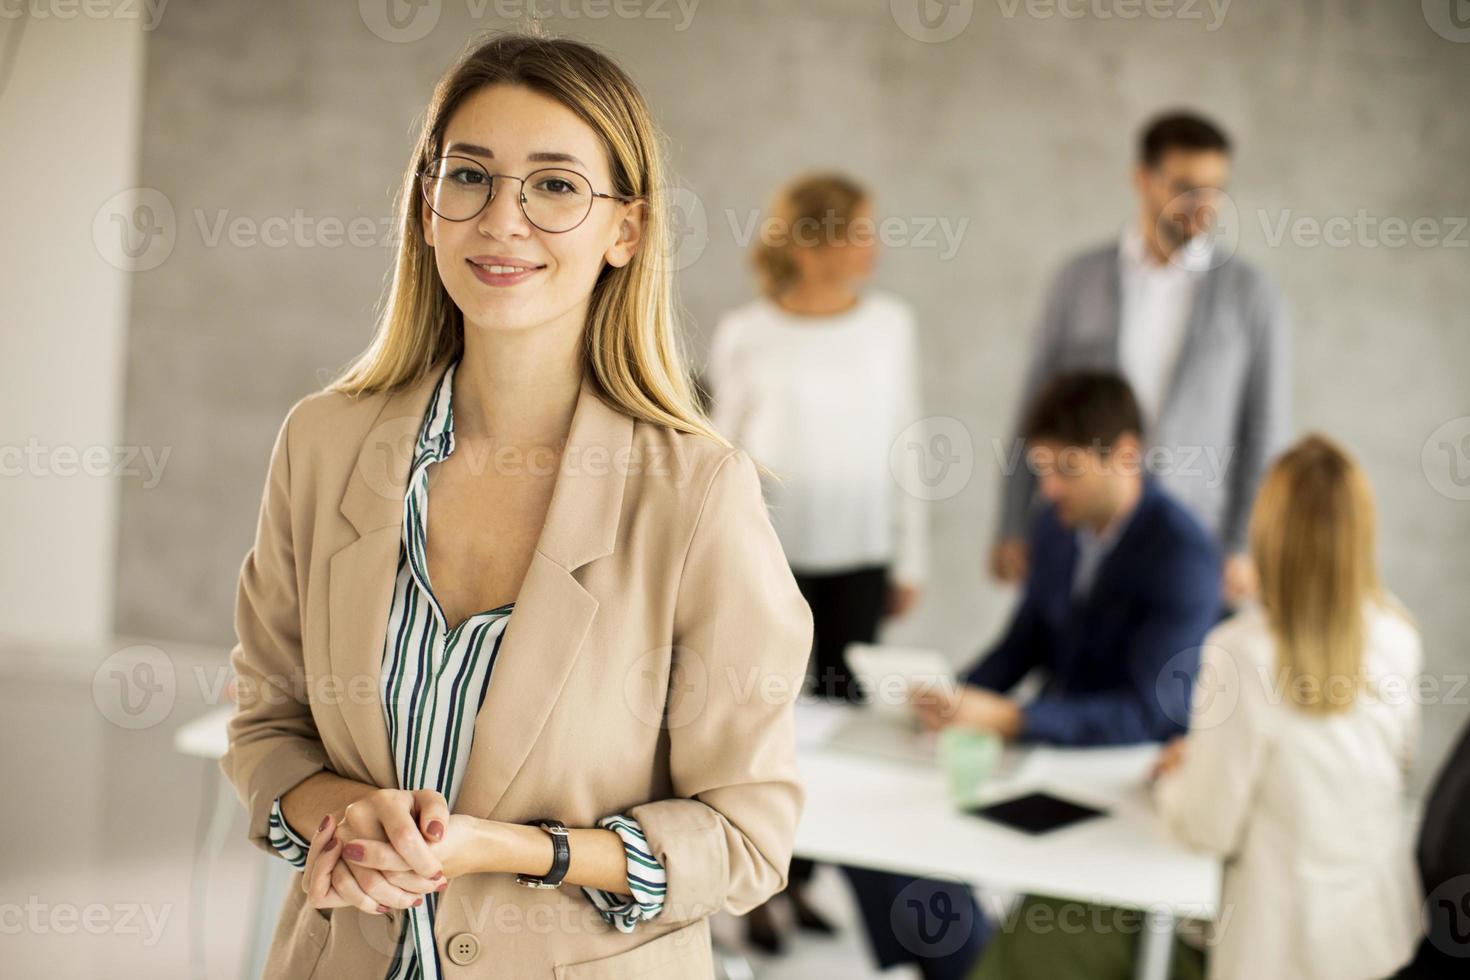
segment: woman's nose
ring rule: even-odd
[[[503,238],[529,235],[531,227],[524,214],[520,201],[522,188],[519,182],[501,177],[493,177],[492,195],[479,217],[479,229],[494,238]]]

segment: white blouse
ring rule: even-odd
[[[908,305],[892,294],[869,290],[850,311],[825,317],[789,314],[768,298],[756,299],[726,314],[715,327],[706,374],[713,401],[712,421],[721,432],[781,479],[763,481],[773,524],[792,567],[800,573],[830,573],[872,564],[890,564],[893,579],[919,585],[927,576],[927,512],[922,493],[927,442],[912,425],[921,421],[915,316]]]
[[[1419,936],[1420,893],[1404,811],[1404,777],[1417,741],[1419,714],[1415,683],[1423,659],[1418,634],[1405,618],[1375,605],[1368,609],[1364,668],[1377,691],[1361,694],[1351,709],[1328,715],[1306,713],[1291,703],[1263,610],[1253,606],[1215,628],[1205,639],[1183,762],[1155,785],[1155,802],[1173,833],[1188,844],[1227,858],[1220,917],[1214,925],[1209,971],[1212,980],[1290,977],[1294,980],[1368,980],[1391,975],[1413,956]]]

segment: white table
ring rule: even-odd
[[[1166,980],[1174,928],[1179,917],[1211,920],[1217,915],[1222,867],[1218,859],[1192,852],[1172,840],[1152,810],[1143,781],[1158,749],[1150,745],[1111,749],[1032,749],[1024,765],[1006,778],[990,781],[979,795],[980,800],[1001,799],[1038,788],[1109,810],[1110,814],[1035,838],[960,812],[951,804],[944,774],[936,763],[918,765],[824,748],[819,744],[834,725],[849,717],[852,708],[804,702],[798,705],[798,753],[807,799],[794,850],[814,860],[964,881],[979,887],[1100,903],[1144,911],[1146,923],[1136,969],[1138,980]],[[255,906],[247,978],[259,977],[289,874],[287,863],[262,854],[263,878]],[[234,709],[226,705],[180,728],[174,738],[177,752],[216,762],[227,747],[226,725]],[[195,902],[202,903],[208,872],[239,807],[231,784],[217,773],[219,786],[201,859],[196,862]]]
[[[227,724],[234,711],[233,704],[217,709],[181,727],[174,735],[174,748],[183,755],[208,760],[217,784],[208,829],[200,854],[196,856],[192,885],[194,911],[191,940],[192,976],[206,976],[202,961],[203,935],[206,920],[204,904],[210,870],[225,841],[240,806],[233,787],[218,769],[217,763],[227,749]],[[261,877],[250,928],[245,980],[255,980],[261,976],[273,934],[275,921],[290,877],[290,867],[286,862],[261,853]]]
[[[1215,919],[1222,877],[1220,860],[1190,851],[1172,840],[1151,808],[1144,780],[1158,749],[1150,745],[1103,749],[1032,748],[1025,763],[1010,776],[989,782],[977,796],[986,802],[1037,789],[1109,810],[1109,815],[1034,837],[961,812],[950,800],[945,775],[936,763],[914,764],[822,747],[823,734],[853,708],[805,703],[798,704],[799,765],[808,796],[794,849],[804,858],[965,882],[999,891],[1029,893],[1143,910],[1146,922],[1135,975],[1142,980],[1166,979],[1177,918]]]

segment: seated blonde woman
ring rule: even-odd
[[[1251,517],[1251,553],[1260,581],[1260,601],[1215,628],[1205,638],[1187,735],[1170,742],[1158,762],[1153,796],[1170,831],[1190,845],[1227,859],[1218,923],[1205,929],[1203,946],[1176,941],[1171,977],[1224,980],[1365,980],[1390,976],[1412,957],[1418,936],[1419,893],[1403,811],[1404,778],[1417,738],[1418,712],[1412,686],[1422,661],[1419,637],[1408,616],[1379,585],[1375,562],[1373,505],[1366,477],[1345,451],[1327,438],[1311,435],[1284,453],[1263,480]],[[1107,922],[1107,929],[1031,929],[1027,922],[1063,922],[1060,907],[1038,917],[1030,905],[1066,906],[1058,900],[1029,897],[986,951],[971,980],[1125,980],[1132,975],[1140,921],[1137,913],[1076,916],[1064,921]]]
[[[1260,578],[1261,606],[1244,610],[1206,637],[1188,736],[1166,749],[1155,790],[1157,805],[1173,833],[1193,846],[1227,857],[1219,925],[1210,938],[1209,977],[1219,979],[1289,977],[1295,980],[1368,980],[1389,975],[1411,958],[1418,938],[1419,892],[1403,815],[1404,776],[1417,738],[1419,718],[1411,684],[1422,662],[1419,636],[1405,613],[1380,587],[1375,565],[1373,504],[1366,477],[1346,452],[1325,437],[1308,436],[1283,455],[1264,480],[1251,519],[1251,548]]]

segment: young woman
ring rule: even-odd
[[[222,766],[250,811],[249,839],[303,869],[282,910],[266,971],[271,978],[496,976],[686,978],[713,974],[707,917],[719,908],[744,913],[784,886],[802,796],[794,760],[792,705],[802,682],[813,624],[766,513],[755,464],[717,434],[696,408],[672,313],[666,181],[656,130],[636,86],[605,56],[573,42],[504,35],[471,47],[437,85],[401,188],[399,259],[374,341],[333,385],[293,405],[275,440],[255,545],[242,567],[233,656],[240,701]]]
[[[1379,584],[1375,561],[1373,504],[1366,476],[1344,450],[1323,436],[1308,436],[1284,454],[1263,480],[1252,515],[1251,542],[1262,602],[1219,627],[1205,640],[1189,735],[1165,751],[1155,799],[1174,834],[1191,844],[1228,858],[1221,905],[1233,914],[1212,942],[1208,976],[1222,980],[1288,975],[1303,980],[1367,980],[1392,974],[1412,957],[1419,934],[1417,882],[1404,823],[1404,776],[1417,740],[1419,716],[1412,685],[1421,668],[1421,641],[1406,615]]]
[[[795,177],[777,192],[768,210],[754,258],[762,296],[724,315],[715,328],[707,374],[716,425],[779,477],[766,487],[772,518],[815,622],[815,645],[806,684],[816,696],[840,702],[865,700],[868,694],[847,669],[843,652],[851,642],[873,643],[883,617],[904,615],[916,602],[926,575],[927,537],[924,502],[916,495],[919,455],[897,441],[920,418],[916,331],[913,310],[897,296],[868,288],[876,254],[873,206],[867,190],[840,174],[816,173]],[[849,868],[866,919],[874,924],[874,947],[884,964],[912,957],[890,936],[889,911],[898,877]],[[800,927],[827,933],[832,928],[804,896],[814,865],[800,858],[792,863],[787,897]],[[784,943],[767,906],[747,917],[748,938],[762,949],[779,953]],[[895,480],[894,465],[907,468],[906,481]]]

